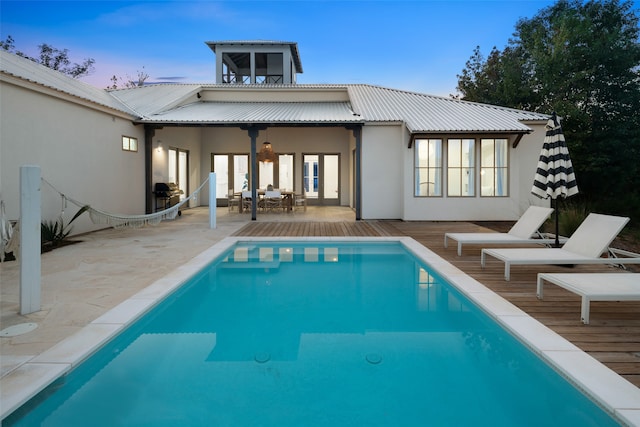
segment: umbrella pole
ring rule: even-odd
[[[555,203],[555,247],[557,248],[560,246],[559,241],[559,215],[558,202],[558,198],[554,199]]]

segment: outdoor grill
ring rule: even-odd
[[[154,193],[156,197],[156,211],[161,210],[167,209],[174,206],[180,202],[180,196],[184,192],[174,183],[159,183],[161,182],[155,184],[155,189]],[[180,210],[177,215],[181,215]]]

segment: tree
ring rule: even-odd
[[[112,84],[106,88],[109,90],[113,90],[124,87],[125,88],[132,88],[139,87],[143,86],[145,82],[150,76],[144,71],[144,65],[141,71],[137,71],[137,80],[133,80],[128,74],[126,79],[120,78],[115,75],[112,76],[110,80]]]
[[[74,78],[77,78],[91,74],[94,70],[93,66],[96,60],[87,57],[81,64],[72,64],[69,58],[69,51],[66,49],[61,50],[45,43],[38,45],[39,51],[38,57],[31,57],[20,51],[15,50],[14,41],[10,34],[5,41],[0,41],[0,48],[35,62],[52,69],[63,73]]]
[[[512,38],[502,52],[494,48],[486,60],[477,47],[458,79],[458,89],[465,100],[495,104],[544,113],[555,111],[563,118],[563,126],[570,149],[581,192],[586,197],[600,202],[599,206],[618,211],[631,209],[640,218],[640,114],[640,67],[639,18],[630,1],[609,0],[599,1],[561,0],[531,18],[518,21]],[[621,200],[619,209],[613,206]]]
[[[482,54],[478,45],[473,54],[466,64],[466,68],[462,71],[462,75],[458,75],[458,90],[464,94],[464,99],[484,103],[502,105],[507,105],[506,101],[511,105],[517,105],[523,109],[531,109],[525,84],[526,71],[512,48],[507,46],[502,53],[494,46],[486,60]]]

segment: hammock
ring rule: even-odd
[[[191,198],[190,196],[179,203],[165,210],[150,214],[140,215],[124,215],[112,214],[89,207],[88,210],[91,220],[95,224],[101,224],[108,225],[116,229],[123,228],[140,228],[149,225],[157,225],[163,220],[169,219],[170,220],[175,219],[181,206]],[[80,207],[84,206],[73,199],[68,199],[73,203]]]
[[[149,225],[156,225],[165,220],[175,219],[181,207],[187,203],[192,199],[196,200],[198,195],[208,180],[208,176],[197,189],[189,196],[172,207],[151,214],[135,215],[127,215],[110,213],[96,209],[86,204],[66,196],[43,178],[41,180],[61,195],[64,200],[68,200],[80,208],[87,207],[91,221],[95,224],[101,224],[108,225],[116,229],[125,228],[140,228]]]

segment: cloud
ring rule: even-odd
[[[161,81],[177,81],[184,80],[187,78],[184,76],[160,76],[155,78],[158,80]]]

